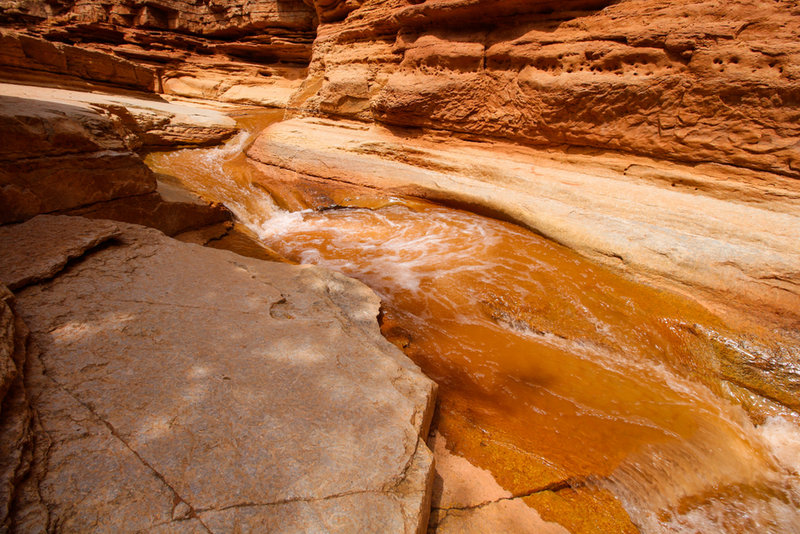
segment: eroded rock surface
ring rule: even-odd
[[[128,149],[109,115],[101,113],[87,104],[73,102],[69,103],[8,95],[0,94],[0,223],[19,221],[40,213],[66,209],[117,198],[149,193],[155,190],[156,183],[154,176],[135,153]]]
[[[578,0],[566,2],[534,1],[429,0],[424,2],[367,0],[340,22],[320,24],[305,90],[297,94],[295,104],[312,112],[376,121],[393,125],[439,129],[537,144],[594,147],[681,161],[725,163],[800,177],[800,131],[798,125],[800,7],[793,0],[676,0]]]
[[[69,232],[64,232],[58,224],[60,217],[41,215],[24,224],[0,226],[0,249],[4,250],[0,262],[0,282],[14,291],[31,284],[52,278],[62,270],[70,260],[81,256],[87,251],[119,235],[120,231],[117,225],[110,221],[92,221],[88,219],[78,218],[73,219]],[[45,250],[45,254],[40,253]]]
[[[30,468],[33,434],[32,430],[33,418],[23,380],[23,372],[26,362],[27,328],[15,310],[14,295],[0,283],[0,529],[5,531],[10,526],[12,506],[18,487]]]
[[[194,2],[148,1],[132,0],[110,4],[103,0],[56,3],[37,1],[11,1],[0,4],[0,22],[14,29],[2,35],[9,52],[0,55],[0,68],[9,76],[42,78],[42,73],[59,73],[64,82],[99,82],[197,98],[210,98],[222,101],[284,107],[305,77],[317,21],[314,8],[299,0],[258,0],[241,4],[210,1]],[[25,73],[32,68],[36,73]]]
[[[114,123],[114,132],[103,132],[109,135],[116,134],[121,137],[127,147],[132,149],[183,146],[201,146],[218,144],[235,134],[237,130],[235,121],[223,113],[214,109],[165,100],[157,96],[143,93],[116,94],[2,83],[0,87],[0,95],[9,102],[14,102],[23,107],[27,107],[29,103],[55,107],[59,105],[88,108],[106,116]]]
[[[28,77],[32,75],[41,80],[63,77],[87,81],[95,81],[147,91],[156,91],[159,87],[159,80],[154,69],[136,63],[110,54],[58,42],[52,42],[39,37],[2,29],[0,33],[0,73],[5,77]],[[5,6],[0,6],[0,13],[5,11]]]
[[[155,226],[170,234],[226,220],[229,215],[218,208],[211,208],[192,199],[180,198],[172,202],[161,194],[165,186],[157,187],[156,177],[134,151],[143,148],[182,145],[203,145],[219,142],[237,131],[235,121],[218,111],[136,95],[115,95],[0,83],[0,223],[22,221],[37,214],[71,210],[83,215],[108,218]]]
[[[381,337],[376,322],[379,300],[364,284],[315,267],[263,262],[220,251],[177,242],[153,230],[117,223],[120,233],[113,244],[88,251],[52,280],[18,291],[16,308],[31,330],[31,351],[24,381],[38,420],[30,475],[17,488],[10,525],[26,532],[57,524],[63,530],[235,531],[267,528],[272,531],[419,532],[427,521],[433,457],[419,436],[426,434],[435,387],[402,353]],[[75,233],[84,236],[86,220],[70,217],[41,217],[17,226],[20,249],[37,244],[41,256],[64,254],[54,241],[34,236],[35,225],[48,226],[67,240]]]

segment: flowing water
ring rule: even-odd
[[[369,208],[287,211],[277,208],[264,187],[256,184],[264,179],[242,154],[259,121],[242,122],[249,129],[221,148],[187,150],[148,156],[148,163],[159,172],[175,177],[208,199],[223,202],[269,246],[294,261],[324,265],[366,282],[383,300],[382,332],[439,384],[439,401],[435,425],[453,452],[490,471],[504,488],[516,495],[532,495],[528,502],[536,506],[543,489],[583,493],[590,500],[571,512],[584,515],[599,502],[594,496],[611,493],[643,532],[800,532],[800,433],[791,411],[775,409],[756,426],[742,407],[730,401],[737,397],[730,382],[718,379],[721,346],[745,351],[724,323],[693,302],[627,280],[517,226],[465,212],[404,199],[370,199]],[[569,527],[573,518],[553,516]]]

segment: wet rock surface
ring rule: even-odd
[[[0,85],[0,225],[48,212],[147,224],[185,240],[238,251],[255,258],[282,259],[229,222],[230,212],[167,191],[135,153],[144,148],[213,145],[234,134],[233,123],[219,114],[129,91],[283,108],[337,120],[295,120],[272,128],[249,153],[272,190],[302,208],[304,194],[325,208],[342,205],[319,184],[337,183],[348,206],[358,188],[418,196],[517,222],[626,274],[681,291],[715,309],[747,316],[747,324],[779,326],[780,343],[726,337],[688,322],[679,327],[721,355],[718,366],[703,373],[726,384],[725,396],[764,420],[763,402],[798,410],[797,334],[800,323],[800,229],[799,54],[800,11],[794,1],[594,0],[256,0],[240,6],[220,1],[1,1],[0,78],[34,84],[60,84],[78,91]],[[19,293],[0,292],[0,530],[239,530],[419,531],[425,527],[431,456],[416,436],[425,433],[431,386],[403,364],[399,375],[384,364],[353,367],[354,353],[383,353],[385,343],[373,333],[377,305],[372,296],[345,301],[336,295],[362,291],[319,270],[265,271],[250,260],[177,244],[156,233],[124,224],[43,217],[0,229],[0,281]],[[514,494],[434,440],[441,466],[433,491],[432,531],[560,531],[552,519],[574,532],[637,530],[615,497],[569,479]],[[497,322],[538,335],[558,328],[539,312],[489,299],[485,310]],[[371,340],[353,344],[354,328]],[[360,409],[370,416],[348,425]],[[23,315],[35,330],[29,342]],[[355,381],[359,394],[342,388]]]
[[[18,448],[28,455],[27,477],[11,478],[11,508],[5,523],[20,531],[46,530],[53,524],[64,530],[233,531],[239,529],[301,530],[418,532],[427,522],[433,457],[419,436],[426,434],[435,387],[404,355],[381,337],[377,325],[378,299],[365,285],[321,269],[263,262],[220,251],[177,242],[153,230],[115,222],[119,232],[107,245],[88,250],[52,279],[17,291],[15,309],[31,330],[23,383],[36,420],[31,444]],[[108,234],[109,225],[79,218],[44,216],[8,229],[17,232],[17,246],[43,257],[64,257],[64,248],[36,232],[60,232],[62,240],[84,242],[94,224],[98,241]],[[3,309],[3,362],[11,347],[7,307]]]
[[[762,310],[789,328],[796,328],[800,306],[800,261],[795,244],[800,237],[800,188],[795,181],[772,175],[765,185],[763,175],[737,174],[735,168],[677,166],[651,160],[540,151],[496,143],[475,143],[434,137],[410,139],[392,131],[361,124],[309,119],[296,119],[274,124],[258,138],[248,153],[268,180],[297,183],[298,174],[312,179],[352,183],[395,193],[420,196],[513,220],[607,265],[675,287],[689,288],[695,298],[707,297],[710,302]]]
[[[558,524],[545,522],[534,508],[529,507],[523,500],[523,496],[515,496],[501,487],[492,476],[490,472],[473,465],[465,458],[452,454],[447,448],[446,440],[437,431],[429,439],[429,443],[433,449],[436,469],[432,500],[432,514],[428,532],[446,533],[453,532],[506,532],[556,534],[569,532]]]

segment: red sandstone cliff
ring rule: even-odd
[[[367,2],[341,22],[320,25],[307,85],[313,95],[302,103],[307,110],[399,125],[449,130],[536,144],[554,144],[617,150],[675,160],[725,163],[800,177],[800,6],[794,1],[733,0],[728,2],[647,0],[546,2],[458,0],[431,0],[421,3],[396,0]]]
[[[244,4],[208,1],[120,2],[87,1],[55,3],[37,0],[28,2],[11,1],[0,7],[0,19],[6,27],[23,35],[6,34],[2,37],[4,53],[0,53],[0,76],[29,79],[31,70],[65,76],[66,80],[93,81],[185,96],[265,105],[282,106],[305,76],[317,22],[315,11],[300,0],[261,0]]]
[[[122,83],[181,95],[283,106],[290,102],[308,112],[507,139],[538,145],[564,145],[614,150],[688,162],[716,162],[800,177],[800,6],[790,0],[675,1],[655,0],[488,1],[484,0],[315,0],[313,8],[300,0],[262,0],[238,5],[212,1],[105,2],[94,0],[62,2],[7,1],[0,10],[4,24],[44,38],[69,55],[86,54],[86,48],[107,53],[117,61],[117,66],[77,74],[85,78]],[[48,45],[28,42],[18,45],[4,41],[4,56],[21,47],[24,53],[0,62],[29,70],[26,59]],[[98,55],[67,60],[61,71],[104,62]]]

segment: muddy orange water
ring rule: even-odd
[[[775,408],[757,427],[734,400],[743,395],[727,381],[716,378],[721,365],[719,346],[738,347],[735,335],[719,319],[687,300],[627,280],[554,243],[511,224],[429,204],[389,198],[370,202],[373,208],[288,212],[278,209],[258,181],[264,180],[241,153],[249,141],[245,132],[222,148],[188,150],[148,156],[148,163],[156,170],[177,178],[207,198],[227,204],[271,248],[296,261],[324,265],[365,282],[383,299],[382,331],[440,385],[436,425],[453,452],[490,471],[504,488],[516,495],[532,495],[527,501],[548,517],[580,531],[605,530],[577,523],[539,497],[563,491],[612,494],[638,528],[646,532],[800,532],[800,435],[790,412]]]

